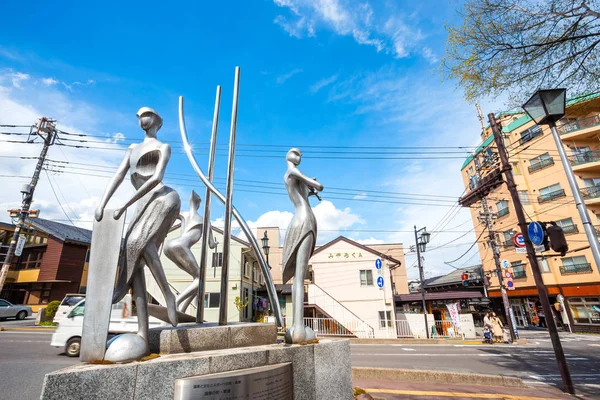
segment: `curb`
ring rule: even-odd
[[[493,386],[516,387],[527,387],[520,378],[495,375],[476,374],[426,370],[402,369],[374,368],[364,367],[352,367],[352,380],[386,380],[398,382],[430,382],[438,384],[455,384]]]
[[[350,344],[365,344],[363,345],[372,344],[395,344],[410,345],[425,344],[434,345],[438,344],[455,345],[487,345],[480,340],[468,340],[446,339],[378,339],[370,338],[366,339],[360,338],[350,338]],[[515,345],[523,345],[527,344],[527,338],[522,338],[512,344]]]
[[[38,331],[45,332],[54,332],[56,329],[56,327],[38,327],[34,328],[34,327],[13,328],[6,328],[0,327],[0,331],[4,330],[5,331],[25,331],[34,332]]]

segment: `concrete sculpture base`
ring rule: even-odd
[[[233,323],[223,326],[213,323],[205,323],[200,325],[196,324],[181,324],[176,327],[163,327],[150,329],[149,336],[149,345],[151,353],[169,354],[186,353],[202,351],[254,346],[275,344],[277,340],[277,328],[275,324],[255,323]]]
[[[323,340],[319,343],[308,345],[289,345],[279,344],[167,355],[148,361],[125,364],[102,365],[82,364],[57,371],[46,375],[41,396],[41,400],[86,399],[114,399],[133,400],[150,399],[154,400],[173,399],[176,379],[291,362],[293,370],[293,391],[295,400],[349,400],[353,398],[349,340]]]

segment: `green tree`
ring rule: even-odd
[[[473,100],[482,96],[495,95],[506,92],[514,99],[522,101],[540,87],[567,87],[571,96],[600,89],[600,68],[598,46],[600,42],[600,0],[468,0],[460,12],[463,21],[461,25],[449,26],[446,52],[442,64],[442,71],[446,77],[456,79],[464,89],[466,100]]]
[[[56,300],[53,301],[49,302],[47,306],[46,307],[45,312],[46,316],[53,319],[60,305],[60,301]]]

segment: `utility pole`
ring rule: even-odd
[[[527,252],[527,256],[529,260],[540,299],[545,315],[549,316],[546,320],[551,340],[554,350],[565,391],[571,394],[575,394],[575,389],[570,374],[563,349],[560,340],[552,312],[547,290],[544,284],[541,272],[532,242],[530,240],[528,233],[528,228],[523,209],[512,173],[512,168],[508,160],[508,155],[501,135],[501,131],[497,122],[494,113],[489,113],[488,117],[502,166],[501,170],[504,174],[506,181],[514,206],[518,221],[518,225],[524,238]]]
[[[417,259],[419,272],[421,283],[420,289],[421,293],[422,304],[424,316],[425,329],[426,333],[426,338],[429,339],[429,331],[428,324],[426,303],[425,298],[424,277],[424,273],[422,264],[421,255],[418,236],[417,234],[418,232],[415,225],[414,229],[415,231],[415,239],[417,255]]]
[[[508,297],[506,288],[503,277],[500,259],[500,251],[496,239],[496,235],[494,231],[492,215],[488,207],[486,196],[481,196],[481,203],[483,210],[483,215],[485,219],[486,227],[489,234],[488,245],[493,251],[493,256],[502,297],[506,320],[510,330],[512,341],[515,341],[516,337],[514,328],[510,312],[510,303]],[[480,160],[478,155],[474,155],[475,168],[477,176],[477,180],[481,181],[481,171],[482,169]]]
[[[29,214],[35,188],[36,188],[49,147],[54,144],[56,133],[55,120],[43,117],[37,123],[35,134],[43,139],[43,147],[41,152],[33,175],[29,184],[25,184],[21,190],[22,196],[22,205],[20,210],[17,224],[3,263],[0,273],[0,292],[2,291],[21,231],[24,227]]]

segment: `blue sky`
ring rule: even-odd
[[[107,179],[93,175],[105,175],[119,163],[123,149],[134,139],[143,138],[134,113],[142,106],[154,107],[165,120],[158,137],[174,145],[166,181],[180,191],[185,210],[192,186],[204,197],[204,190],[197,180],[172,174],[193,174],[181,150],[177,119],[178,96],[185,96],[188,131],[193,142],[209,141],[216,84],[223,87],[219,140],[221,156],[225,154],[229,136],[234,66],[242,68],[237,142],[235,205],[252,225],[287,227],[293,207],[284,192],[285,152],[291,146],[301,147],[305,156],[300,169],[324,183],[323,203],[314,202],[322,243],[341,234],[365,242],[413,242],[412,225],[434,227],[450,209],[452,198],[434,197],[431,205],[419,205],[425,197],[388,194],[375,199],[373,191],[459,197],[463,189],[460,172],[462,152],[445,154],[449,159],[430,159],[385,148],[403,146],[474,146],[479,140],[479,125],[473,105],[465,103],[452,81],[443,82],[437,73],[446,37],[444,23],[458,22],[456,12],[461,2],[427,1],[388,1],[365,3],[349,0],[260,0],[256,1],[171,3],[147,1],[138,6],[114,2],[51,5],[46,2],[2,4],[3,14],[19,17],[5,19],[0,27],[0,124],[30,124],[43,115],[57,118],[60,130],[94,135],[86,145],[114,150],[82,149],[54,146],[50,151],[50,159],[72,162],[63,173],[43,174],[35,199],[42,217],[63,220],[66,212],[76,223],[87,227]],[[442,244],[463,235],[454,245],[425,255],[432,275],[449,270],[443,263],[463,253],[474,240],[469,214],[462,209],[445,226],[454,232],[437,234],[431,244]],[[3,177],[0,207],[14,207],[20,202],[19,187],[27,179]],[[35,165],[29,160],[0,159],[4,175],[29,176]],[[39,154],[39,146],[0,143],[0,154]],[[216,177],[225,178],[227,158],[217,157]],[[194,147],[203,168],[206,163],[207,145]],[[222,223],[223,207],[213,207],[212,219]],[[64,212],[59,207],[49,184],[57,185]],[[459,262],[477,263],[476,248]],[[493,102],[483,102],[484,112],[498,111]],[[121,203],[131,190],[124,187],[117,196]],[[327,193],[332,188],[348,189],[345,195]],[[410,268],[409,277],[416,277],[416,269]],[[407,255],[407,264],[412,264],[415,258]],[[248,145],[281,145],[272,148]],[[274,183],[268,186],[247,180]]]

